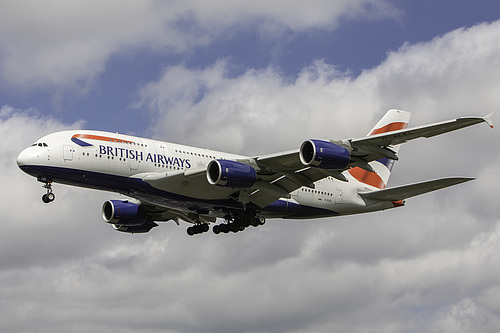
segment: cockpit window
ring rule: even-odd
[[[35,146],[42,147],[47,147],[49,146],[45,143],[34,143],[30,146],[35,147]]]

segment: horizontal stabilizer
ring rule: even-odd
[[[359,193],[360,196],[367,199],[381,201],[395,201],[402,200],[423,194],[448,187],[456,185],[473,180],[475,178],[462,178],[458,177],[456,178],[446,178],[434,180],[413,184],[386,189]]]

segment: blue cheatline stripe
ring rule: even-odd
[[[75,137],[73,137],[72,136],[71,141],[83,147],[92,146],[94,145],[91,144],[86,142],[79,139]]]

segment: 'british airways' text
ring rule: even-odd
[[[127,159],[142,161],[147,161],[158,164],[167,165],[175,167],[184,168],[191,168],[191,164],[189,159],[185,159],[174,157],[153,153],[153,154],[131,149],[116,147],[100,145],[99,147],[99,151],[101,155],[105,155]]]

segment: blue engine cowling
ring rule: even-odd
[[[233,161],[227,160],[212,160],[207,167],[207,178],[210,184],[226,187],[239,188],[244,188],[253,186],[256,181],[256,173],[255,169],[248,165]]]
[[[137,204],[126,201],[116,200],[109,200],[104,203],[102,209],[102,216],[105,222],[122,226],[127,227],[137,227],[142,225],[147,221],[148,217],[143,207]]]
[[[341,170],[346,168],[350,161],[350,155],[347,149],[331,142],[318,140],[308,140],[303,142],[300,148],[300,160],[304,165],[316,167],[324,169],[332,169]]]

